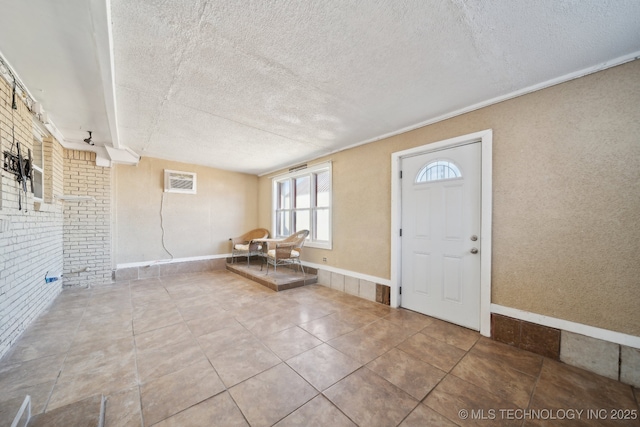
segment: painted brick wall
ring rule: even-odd
[[[43,197],[45,203],[55,203],[54,194],[59,195],[64,194],[64,179],[63,170],[64,148],[54,139],[50,137],[45,139],[43,143],[44,157],[44,166],[43,171],[45,176],[51,178],[44,181],[44,192]]]
[[[48,199],[43,203],[35,204],[30,190],[25,201],[23,192],[22,210],[18,210],[18,185],[13,175],[0,169],[0,358],[4,355],[27,327],[55,298],[62,289],[62,281],[45,283],[45,274],[60,274],[63,269],[63,203],[53,200],[52,193],[61,188],[62,178],[62,147],[55,141],[50,139],[44,143],[45,182],[51,186]],[[11,149],[13,141],[12,131],[24,151],[33,146],[32,117],[25,104],[18,99],[18,110],[11,110],[11,88],[4,80],[0,78],[0,152]]]
[[[112,169],[96,166],[96,154],[91,152],[64,150],[64,194],[76,196],[92,196],[96,201],[64,201],[64,286],[89,286],[110,283],[112,279],[111,252],[111,177]]]

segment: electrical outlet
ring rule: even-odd
[[[323,262],[327,262],[327,258],[325,257],[323,257],[322,260]]]

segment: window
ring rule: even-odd
[[[44,184],[44,161],[43,142],[41,133],[34,130],[32,162],[32,191],[35,201],[42,202],[43,198]]]
[[[446,180],[461,178],[462,175],[458,167],[452,162],[444,160],[437,160],[432,162],[421,168],[416,177],[415,183],[419,183]]]
[[[276,239],[286,237],[298,231],[308,229],[310,232],[306,245],[312,247],[331,249],[331,196],[332,172],[330,163],[323,163],[303,170],[290,173],[273,179],[273,228]]]

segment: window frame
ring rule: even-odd
[[[333,197],[332,174],[332,162],[325,162],[308,167],[304,169],[276,176],[272,178],[272,229],[274,238],[283,238],[288,236],[278,235],[278,218],[280,213],[288,212],[288,219],[291,226],[292,230],[300,231],[294,228],[295,224],[295,212],[309,211],[310,233],[304,246],[323,249],[332,249],[332,201]],[[307,207],[296,209],[295,204],[295,180],[305,176],[309,177],[309,189],[310,205]],[[329,195],[328,206],[317,206],[316,180],[317,175],[323,172],[328,172],[329,178]],[[328,229],[329,241],[317,240],[317,212],[320,210],[328,210]],[[279,209],[278,201],[280,195],[278,191],[279,184],[289,180],[290,202],[290,208]]]
[[[424,184],[428,184],[436,182],[450,181],[454,181],[464,179],[464,175],[461,168],[457,163],[450,159],[444,158],[438,158],[438,159],[431,161],[420,168],[413,181],[413,183],[417,185]],[[429,179],[429,170],[433,167],[439,167],[442,166],[450,168],[453,166],[453,172],[458,174],[458,176],[442,178]],[[425,179],[423,180],[419,179],[424,175]],[[447,163],[442,165],[439,163]]]
[[[33,180],[31,184],[31,192],[33,196],[34,202],[42,203],[44,202],[45,184],[45,175],[44,170],[45,166],[44,147],[44,140],[46,136],[35,124],[32,127],[33,140],[32,145],[32,152],[33,160],[31,165],[32,171],[32,176]],[[39,157],[42,165],[37,165],[35,161],[36,157],[36,142],[39,146]],[[37,175],[38,173],[40,177],[39,181],[41,194],[38,196],[35,189],[36,185]]]

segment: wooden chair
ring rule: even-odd
[[[255,239],[263,239],[269,237],[269,231],[263,228],[259,228],[250,231],[238,237],[228,239],[232,242],[232,263],[234,263],[237,256],[247,256],[247,265],[249,265],[250,258],[251,256],[260,254],[262,250],[262,243],[252,241]]]
[[[266,262],[267,260],[267,275],[268,273],[270,264],[274,266],[274,271],[277,271],[277,265],[295,264],[297,263],[305,275],[304,269],[300,261],[300,257],[303,245],[309,234],[309,230],[301,230],[281,241],[275,242],[268,242]]]

